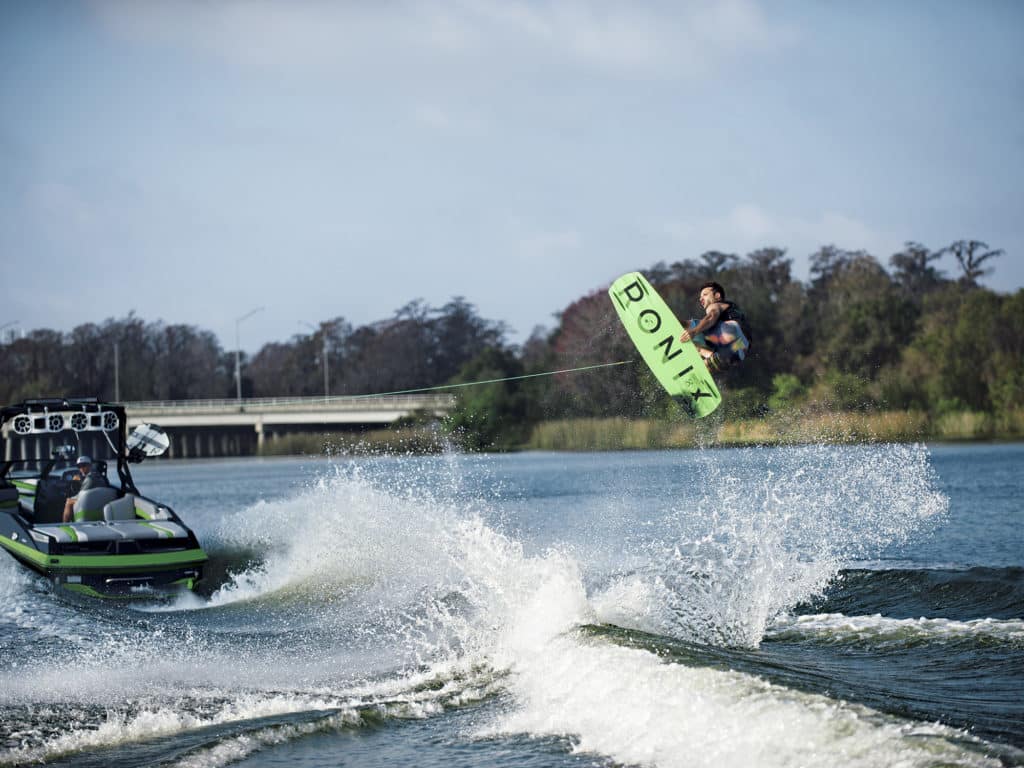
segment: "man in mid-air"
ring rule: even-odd
[[[705,311],[705,316],[699,321],[691,320],[689,327],[680,337],[681,342],[694,341],[710,372],[718,372],[743,361],[751,345],[751,334],[745,315],[734,302],[725,300],[725,289],[716,282],[708,282],[701,286],[698,300]]]

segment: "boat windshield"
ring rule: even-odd
[[[121,434],[112,412],[89,413],[70,409],[66,412],[51,410],[43,414],[20,414],[2,424],[3,460],[8,477],[49,475],[75,469],[79,457],[90,458],[94,470],[105,472],[107,465],[116,467]]]
[[[17,436],[12,440],[6,440],[4,462],[9,466],[8,477],[27,476],[38,476],[42,474],[57,474],[76,471],[77,461],[81,456],[90,459],[94,470],[106,474],[107,465],[116,466],[117,454],[109,445],[96,445],[94,440],[90,446],[83,446],[75,433],[70,430],[46,437],[33,435]]]

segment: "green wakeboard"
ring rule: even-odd
[[[617,279],[609,289],[609,295],[633,343],[662,386],[695,417],[702,418],[713,412],[721,402],[721,396],[696,346],[691,342],[681,343],[679,338],[685,328],[640,272],[631,272]]]

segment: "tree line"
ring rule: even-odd
[[[997,412],[1024,407],[1024,289],[1008,296],[983,287],[977,281],[992,269],[993,260],[1005,254],[977,240],[962,240],[935,251],[912,241],[890,257],[888,270],[871,253],[824,246],[810,256],[810,279],[805,283],[792,277],[792,262],[781,248],[761,248],[743,256],[715,251],[668,265],[660,262],[643,271],[682,320],[704,314],[695,299],[703,282],[714,280],[726,288],[727,297],[741,305],[752,325],[754,340],[747,361],[721,376],[725,414],[747,416],[804,405],[845,410],[862,407],[921,410],[936,413],[967,410]],[[631,356],[631,343],[604,306],[608,298],[600,290],[573,303],[562,314],[547,351],[552,362]],[[581,414],[594,415],[597,403],[622,403],[629,415],[649,414],[666,399],[649,395],[658,386],[647,370],[639,367],[619,377],[580,377],[564,384],[574,395],[569,405]],[[960,273],[946,276],[935,263],[951,254]]]
[[[997,412],[1024,407],[1024,290],[1002,295],[978,284],[1003,252],[977,240],[960,240],[936,251],[912,241],[888,259],[888,269],[872,254],[826,245],[811,255],[809,280],[794,279],[786,250],[767,246],[744,255],[710,250],[696,258],[639,267],[682,320],[703,314],[695,299],[701,283],[717,280],[746,313],[755,336],[748,361],[721,377],[725,416],[749,416],[796,407],[919,409],[935,413],[962,410]],[[636,354],[602,287],[566,306],[552,328],[538,328],[523,345],[511,344],[506,324],[485,318],[462,296],[438,308],[414,300],[384,320],[356,327],[340,316],[322,322],[314,332],[267,344],[242,364],[242,392],[247,397],[323,395],[325,354],[331,395],[355,395],[522,376],[606,362],[631,360]],[[235,352],[223,349],[212,332],[190,325],[147,321],[133,315],[80,325],[68,333],[39,328],[0,347],[0,402],[14,402],[27,397],[85,395],[128,401],[235,397]],[[472,444],[510,446],[523,442],[532,423],[545,418],[666,415],[673,405],[642,363],[579,373],[539,377],[459,389],[460,407],[446,425]],[[936,262],[951,254],[959,273],[946,275]]]

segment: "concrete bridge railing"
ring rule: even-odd
[[[238,455],[251,451],[245,447],[255,437],[255,451],[261,452],[266,440],[290,432],[322,428],[326,430],[385,425],[418,412],[443,417],[455,406],[455,396],[448,394],[416,394],[361,397],[263,398],[208,400],[125,402],[129,428],[143,422],[154,422],[166,429],[171,439],[171,453],[176,456]]]
[[[261,412],[306,410],[355,412],[370,411],[381,408],[406,410],[410,412],[420,410],[440,410],[446,412],[454,406],[455,396],[448,394],[408,394],[400,395],[309,397],[222,399],[208,399],[124,402],[127,412],[196,413]]]

